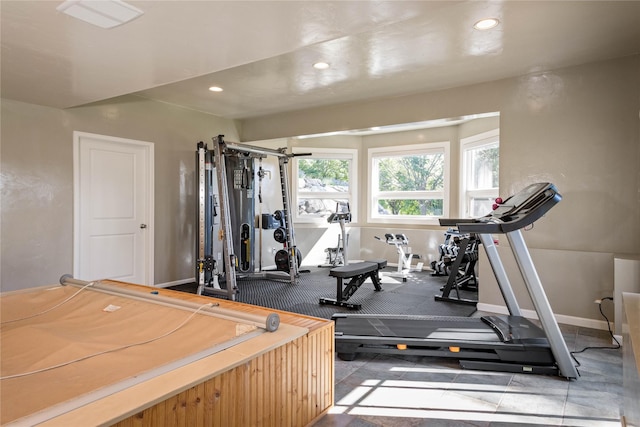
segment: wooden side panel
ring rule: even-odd
[[[117,427],[134,426],[148,427],[169,426],[245,426],[300,427],[308,424],[332,407],[334,398],[334,322],[323,322],[306,335],[247,362],[165,400],[117,423]]]

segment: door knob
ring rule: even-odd
[[[143,229],[147,228],[147,225],[145,224],[140,224],[140,228]]]

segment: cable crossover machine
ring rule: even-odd
[[[290,195],[287,163],[291,157],[307,154],[287,154],[285,148],[276,150],[243,144],[224,142],[224,134],[213,139],[212,150],[203,141],[197,144],[196,161],[198,197],[197,222],[198,226],[196,248],[196,275],[199,295],[213,295],[235,300],[238,291],[237,280],[245,278],[261,278],[290,281],[292,285],[297,283],[301,255],[296,246],[294,230],[290,207]],[[285,247],[276,253],[277,271],[256,271],[255,256],[257,250],[255,242],[255,224],[261,222],[260,216],[256,222],[255,207],[255,179],[257,175],[259,185],[258,200],[262,203],[261,185],[266,173],[262,167],[262,159],[268,156],[274,156],[278,158],[283,207],[263,228],[275,228],[274,238]]]

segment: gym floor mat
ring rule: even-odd
[[[324,297],[335,298],[336,288],[336,279],[329,276],[329,268],[308,267],[309,273],[301,273],[295,286],[289,282],[261,279],[242,279],[237,282],[238,290],[237,301],[255,305],[328,319],[335,313],[436,315],[457,316],[470,316],[477,309],[472,305],[464,305],[433,300],[435,295],[441,295],[441,287],[446,285],[447,276],[432,276],[430,271],[411,272],[406,283],[399,278],[382,275],[382,292],[376,292],[372,283],[365,283],[348,301],[362,305],[361,310],[352,310],[342,307],[319,304],[319,298]],[[172,286],[170,289],[195,293],[198,287],[195,283]],[[461,291],[461,297],[477,299],[477,293],[470,291]],[[455,297],[455,289],[451,295]]]

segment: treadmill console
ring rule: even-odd
[[[557,193],[554,186],[548,183],[536,183],[528,186],[518,193],[508,198],[491,213],[488,216],[499,218],[503,220],[507,217],[519,214],[523,214],[537,207],[551,196]]]
[[[561,196],[553,184],[549,183],[537,183],[530,185],[508,198],[488,215],[475,219],[440,219],[440,225],[447,226],[456,226],[461,233],[505,233],[526,227],[536,221],[561,200]]]

